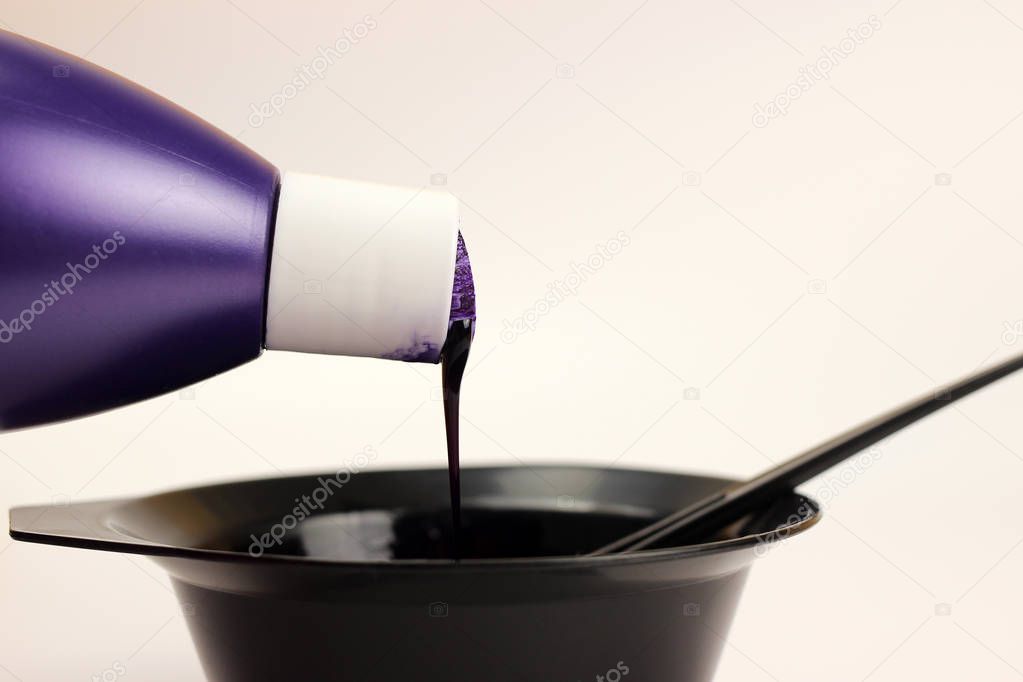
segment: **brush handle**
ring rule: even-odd
[[[712,495],[591,553],[594,556],[635,551],[646,548],[670,536],[675,544],[694,540],[711,531],[722,528],[753,511],[772,498],[801,484],[898,431],[982,388],[1023,368],[1023,353],[989,368],[977,372],[865,422],[794,457],[779,464],[749,481],[732,486]]]

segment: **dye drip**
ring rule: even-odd
[[[469,353],[472,337],[472,323],[468,320],[456,322],[451,327],[442,354],[442,379],[449,480],[453,535],[453,548],[454,558],[460,558],[461,514],[460,458],[459,437],[459,411],[461,384]]]
[[[443,401],[444,407],[452,522],[453,554],[456,559],[460,557],[461,515],[460,452],[459,443],[459,407],[462,381],[475,329],[475,291],[471,268],[466,248],[460,233],[457,241],[456,264],[453,286],[451,317],[447,337],[441,352]]]

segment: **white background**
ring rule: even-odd
[[[0,0],[0,25],[93,60],[190,108],[284,168],[422,186],[440,173],[465,206],[463,228],[477,275],[481,321],[464,395],[465,463],[526,465],[550,459],[746,476],[895,403],[1023,348],[1023,197],[1021,193],[1023,0],[883,0],[876,2],[606,0],[600,3],[487,0],[416,1],[127,0],[84,3]],[[1009,379],[882,444],[865,468],[840,470],[806,487],[831,496],[819,528],[768,555],[754,570],[725,651],[720,681],[1021,679],[1023,536],[1023,379]],[[273,353],[196,388],[83,421],[0,436],[0,507],[133,493],[216,480],[330,468],[370,444],[380,452],[379,466],[444,464],[438,370],[386,362]],[[0,682],[91,679],[120,662],[128,678],[152,681],[201,679],[184,621],[161,573],[141,559],[12,543],[0,536]],[[257,128],[250,124],[251,106],[271,99],[303,66],[369,14],[377,26],[318,81]],[[623,229],[632,242],[512,343],[501,341],[502,323],[533,311],[546,290]],[[873,14],[882,26],[764,127],[753,126],[752,114]]]

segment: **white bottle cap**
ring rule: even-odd
[[[289,172],[282,177],[269,277],[266,343],[268,349],[429,362],[437,362],[447,331],[451,307],[459,222],[457,201],[449,194],[418,188],[403,188]]]

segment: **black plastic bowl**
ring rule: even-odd
[[[707,543],[598,558],[578,556],[731,483],[725,480],[668,473],[577,467],[469,468],[462,473],[466,512],[462,550],[475,558],[454,562],[444,558],[451,544],[446,470],[389,471],[281,478],[209,486],[132,499],[11,510],[11,535],[17,540],[149,555],[171,575],[208,678],[213,682],[354,681],[532,682],[634,679],[643,682],[711,680],[751,563],[769,543],[813,526],[820,516],[815,502],[791,492]]]

